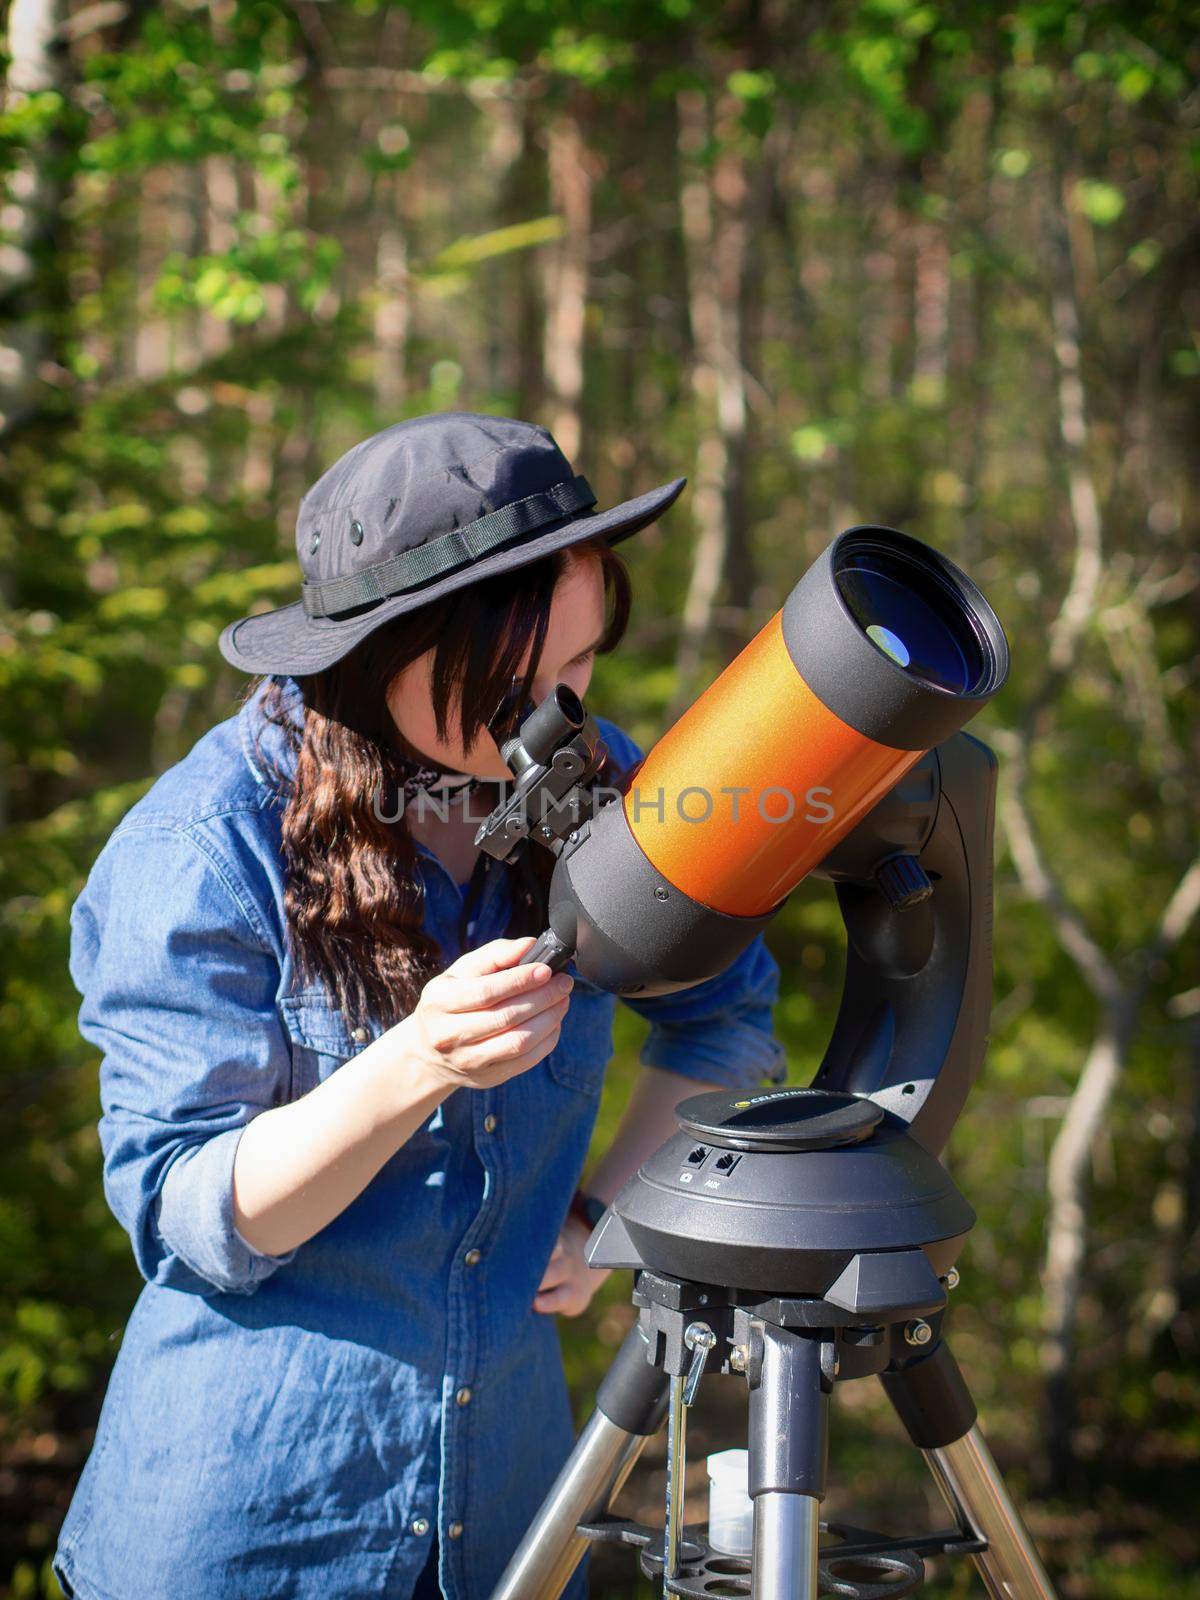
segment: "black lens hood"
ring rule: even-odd
[[[1004,631],[991,605],[971,579],[949,559],[926,544],[895,529],[874,525],[855,525],[836,537],[792,590],[782,609],[782,634],[792,662],[812,692],[841,720],[878,743],[903,750],[927,750],[956,734],[1005,683],[1009,668],[1009,650]],[[901,557],[925,575],[944,603],[959,604],[979,645],[985,667],[978,681],[962,693],[926,680],[889,657],[867,637],[841,592],[837,575],[849,554],[870,546]]]

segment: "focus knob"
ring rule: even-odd
[[[903,911],[925,900],[932,892],[932,884],[916,856],[900,853],[885,860],[876,867],[874,874],[875,885],[894,910]]]

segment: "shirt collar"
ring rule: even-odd
[[[263,715],[263,700],[268,685],[276,680],[284,687],[283,707],[292,726],[302,729],[304,716],[304,703],[299,687],[291,676],[275,679],[265,678],[256,684],[238,712],[243,755],[256,781],[272,789],[287,788],[294,776],[295,757],[283,728]]]

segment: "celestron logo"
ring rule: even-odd
[[[802,1098],[811,1095],[813,1091],[809,1089],[796,1089],[798,1090],[770,1092],[734,1102],[734,1109],[746,1108],[766,1102],[775,1102],[788,1098]]]

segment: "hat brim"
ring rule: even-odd
[[[414,590],[409,590],[342,617],[309,617],[300,601],[233,622],[223,630],[217,643],[224,660],[244,672],[289,675],[309,674],[332,666],[382,623],[482,579],[526,565],[546,555],[600,535],[613,544],[651,524],[676,501],[687,480],[680,478],[605,511],[565,518],[535,536],[501,549]]]

